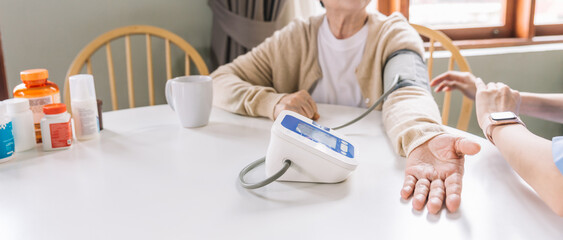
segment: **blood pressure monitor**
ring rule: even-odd
[[[291,160],[291,167],[277,180],[286,181],[330,183],[335,183],[343,181],[357,168],[356,149],[354,145],[344,138],[345,137],[328,128],[324,127],[309,119],[301,115],[291,111],[282,111],[272,126],[270,143],[267,152],[265,164],[267,176],[272,176],[282,168],[285,160]]]
[[[279,114],[271,129],[271,138],[266,157],[261,158],[251,163],[242,169],[239,174],[239,181],[244,188],[253,189],[265,186],[276,180],[285,181],[329,183],[343,182],[357,166],[357,151],[354,145],[344,138],[344,136],[333,131],[351,125],[365,117],[379,105],[388,96],[394,91],[402,86],[412,86],[408,79],[403,81],[397,73],[391,85],[370,108],[356,118],[342,125],[332,128],[324,127],[309,119],[297,113],[286,110]],[[265,162],[267,178],[259,182],[249,183],[244,180],[244,176],[250,171]]]

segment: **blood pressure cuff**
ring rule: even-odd
[[[430,92],[430,89],[427,69],[422,57],[414,51],[407,49],[403,49],[394,52],[388,57],[385,63],[383,73],[384,87],[385,91],[391,88],[395,77],[398,73],[400,76],[400,80],[395,90],[403,87],[412,86],[420,87]]]
[[[563,136],[558,136],[560,137],[554,137],[552,140],[552,154],[554,162],[557,167],[562,174],[563,174]]]

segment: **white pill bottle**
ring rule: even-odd
[[[97,108],[97,104],[93,76],[89,74],[77,74],[69,77],[70,96],[71,100],[72,117],[74,120],[75,135],[78,140],[86,140],[98,137],[99,135],[99,118]]]
[[[33,113],[30,108],[29,100],[26,98],[13,98],[2,101],[7,105],[7,115],[11,118],[12,122],[13,132],[15,144],[15,152],[20,152],[28,150],[34,148],[36,145],[36,137],[34,123],[34,118]]]
[[[12,129],[12,123],[10,118],[6,112],[6,106],[4,102],[0,102],[0,163],[5,162],[11,159],[13,155],[14,151],[14,141]]]

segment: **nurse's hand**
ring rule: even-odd
[[[477,99],[475,103],[476,107],[476,113],[478,122],[481,128],[484,130],[489,122],[489,115],[494,112],[499,112],[510,111],[519,116],[521,101],[521,97],[519,92],[512,89],[503,83],[489,83],[486,85],[481,79],[477,79],[476,84],[478,90],[477,93]]]
[[[469,72],[449,71],[442,74],[433,79],[430,83],[430,87],[437,86],[435,92],[447,91],[451,91],[456,89],[461,91],[465,96],[475,101],[476,90],[476,82],[477,78]]]
[[[276,119],[283,110],[288,110],[296,112],[310,119],[317,120],[319,117],[316,104],[312,98],[306,90],[302,90],[295,93],[286,95],[287,96],[282,97],[278,104],[274,107],[274,116]]]
[[[472,155],[480,152],[480,145],[467,139],[448,134],[443,134],[435,137],[414,149],[407,158],[405,173],[405,180],[401,193],[402,199],[408,199],[411,195],[413,196],[412,203],[413,208],[417,210],[422,210],[428,198],[427,208],[430,213],[435,214],[441,209],[444,201],[448,210],[454,213],[459,208],[461,199],[462,183],[462,179],[464,171],[464,158],[465,154]]]

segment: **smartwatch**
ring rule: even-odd
[[[492,132],[493,130],[496,126],[514,124],[521,124],[524,126],[526,126],[515,113],[508,111],[504,112],[495,112],[490,114],[488,119],[489,121],[484,129],[484,134],[491,142],[491,143],[495,144],[492,137]]]

